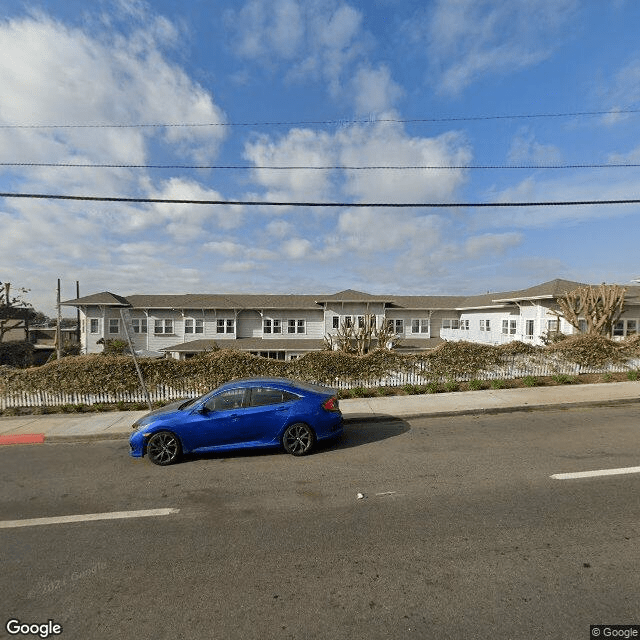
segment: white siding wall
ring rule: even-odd
[[[237,328],[236,330],[238,338],[257,338],[261,337],[262,329],[262,317],[259,311],[255,310],[243,310],[239,312],[237,322]]]
[[[463,340],[497,345],[517,340],[536,345],[543,345],[541,336],[546,333],[549,320],[554,320],[558,317],[552,313],[553,306],[546,301],[525,302],[511,309],[465,311],[460,313],[460,324],[465,327],[468,320],[469,329],[442,329],[440,334],[443,339],[454,341]],[[561,318],[559,325],[559,330],[564,333],[569,334],[575,333],[573,327]],[[489,320],[489,331],[481,331],[481,321],[485,321]],[[529,332],[528,320],[533,323],[532,332]],[[507,332],[503,332],[503,324],[506,320],[507,324]],[[515,334],[512,326],[515,321]]]

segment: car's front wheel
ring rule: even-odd
[[[177,460],[181,452],[181,447],[179,439],[174,434],[167,431],[161,431],[152,435],[147,442],[147,454],[150,461],[156,465],[165,466],[171,464]]]
[[[312,428],[302,422],[288,426],[283,435],[283,445],[286,452],[296,456],[302,456],[309,452],[312,448],[315,442],[315,434]]]

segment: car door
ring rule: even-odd
[[[265,386],[251,388],[248,399],[248,405],[245,410],[246,422],[245,428],[247,433],[252,433],[252,440],[257,442],[268,443],[278,438],[282,430],[289,420],[294,406],[300,397],[287,391]]]
[[[240,387],[223,391],[208,398],[190,425],[189,438],[192,450],[210,447],[230,445],[243,441],[246,437],[243,428],[244,423],[248,392],[246,388]]]

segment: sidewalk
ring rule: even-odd
[[[617,382],[609,383],[513,389],[470,391],[409,396],[396,396],[340,400],[340,406],[346,422],[398,418],[435,417],[484,413],[497,413],[521,410],[599,406],[615,403],[631,403],[640,401],[640,382]],[[99,413],[32,415],[17,417],[0,417],[0,444],[23,441],[34,442],[81,441],[128,438],[132,431],[132,425],[145,411]],[[35,434],[41,437],[32,439],[19,437]]]

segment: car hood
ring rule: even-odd
[[[179,411],[179,407],[189,400],[186,398],[174,402],[164,406],[164,407],[157,409],[146,414],[137,420],[134,425],[135,428],[147,425],[153,422],[158,418],[163,416],[165,417],[171,414],[178,413]]]

